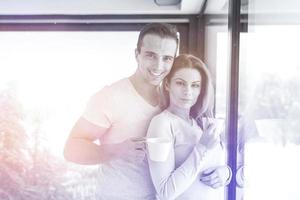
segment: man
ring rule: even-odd
[[[97,178],[97,198],[101,199],[118,200],[127,199],[129,200],[154,199],[155,193],[150,176],[147,162],[145,158],[144,145],[133,138],[140,138],[145,136],[150,121],[152,117],[160,112],[158,93],[158,88],[160,83],[170,70],[178,47],[177,31],[175,27],[168,24],[149,24],[142,29],[139,36],[135,55],[138,66],[134,74],[128,78],[122,79],[104,88],[93,96],[90,100],[84,113],[77,122],[71,132],[65,146],[64,156],[67,160],[81,164],[100,164],[99,175]],[[94,142],[99,141],[100,145]]]

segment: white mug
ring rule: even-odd
[[[165,138],[157,137],[155,138],[146,138],[146,142],[148,151],[149,158],[153,161],[161,162],[166,161],[169,155],[172,145],[171,141],[169,138]]]

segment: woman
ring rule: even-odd
[[[224,165],[225,161],[224,149],[222,148],[219,135],[215,134],[216,127],[213,123],[208,125],[203,124],[204,119],[211,119],[213,106],[213,89],[209,73],[204,63],[199,59],[191,55],[184,54],[176,58],[170,72],[163,82],[163,88],[165,99],[163,103],[165,110],[161,113],[152,119],[147,133],[147,137],[157,137],[168,138],[172,143],[172,147],[165,161],[154,161],[148,158],[151,176],[156,192],[156,199],[186,199],[191,200],[195,199],[200,200],[214,199],[215,200],[224,198],[224,186],[231,180],[231,173],[230,168]]]

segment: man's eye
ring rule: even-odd
[[[145,55],[149,58],[153,58],[151,59],[155,58],[155,55],[153,54],[147,54]]]
[[[167,57],[164,57],[164,60],[168,62],[169,62],[173,61],[173,57],[169,56],[165,56]]]

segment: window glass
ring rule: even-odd
[[[79,32],[53,31],[41,32],[35,31],[25,32],[20,31],[16,32],[0,32],[0,138],[0,172],[2,176],[0,194],[0,199],[44,199],[75,199],[80,200],[95,199],[94,194],[96,185],[95,181],[97,172],[95,167],[83,166],[68,163],[63,160],[63,146],[72,127],[83,111],[90,96],[106,85],[134,73],[136,66],[134,51],[137,43],[138,32]]]
[[[254,25],[249,27],[249,32],[241,35],[240,87],[239,91],[240,99],[239,110],[240,120],[239,125],[240,129],[239,136],[240,163],[241,170],[238,179],[244,186],[244,199],[287,199],[295,200],[300,198],[300,193],[296,185],[300,177],[299,169],[300,165],[299,152],[300,154],[300,136],[299,132],[300,128],[299,124],[300,120],[300,63],[298,56],[300,41],[298,36],[300,33],[300,26],[290,25]]]
[[[297,181],[300,177],[299,169],[300,165],[299,152],[300,154],[300,122],[299,96],[300,86],[300,63],[298,54],[300,42],[299,36],[300,32],[299,20],[300,22],[299,7],[299,3],[293,0],[289,0],[284,2],[278,1],[265,1],[250,0],[244,12],[248,14],[248,21],[247,32],[241,33],[240,49],[239,88],[239,154],[238,161],[240,169],[237,174],[237,182],[240,189],[240,193],[244,200],[261,199],[271,199],[275,200],[284,199],[295,200],[300,198],[300,193],[297,185]]]
[[[300,15],[295,12],[299,7],[296,1],[290,0],[285,2],[267,3],[267,0],[261,1],[252,0],[243,3],[241,10],[243,21],[242,32],[240,33],[239,72],[238,142],[236,159],[237,159],[237,170],[236,181],[237,185],[236,192],[236,200],[283,199],[289,199],[293,200],[300,199],[300,193],[296,183],[300,176],[299,168],[300,164],[300,139],[300,97],[300,68],[299,51],[300,41],[299,37],[300,31]],[[206,61],[212,69],[216,92],[216,117],[225,118],[227,106],[228,67],[229,53],[227,23],[213,24],[208,23],[206,27],[205,47]]]
[[[218,25],[212,24],[205,28],[205,61],[211,73],[215,90],[215,117],[220,121],[225,123],[226,119],[226,104],[227,82],[228,78],[227,74],[228,70],[228,28],[226,23],[221,25],[217,24]],[[226,192],[224,194],[223,200],[227,199]],[[222,138],[225,144],[227,136]],[[224,149],[225,155],[227,152],[226,145]],[[227,160],[227,157],[224,158]]]

